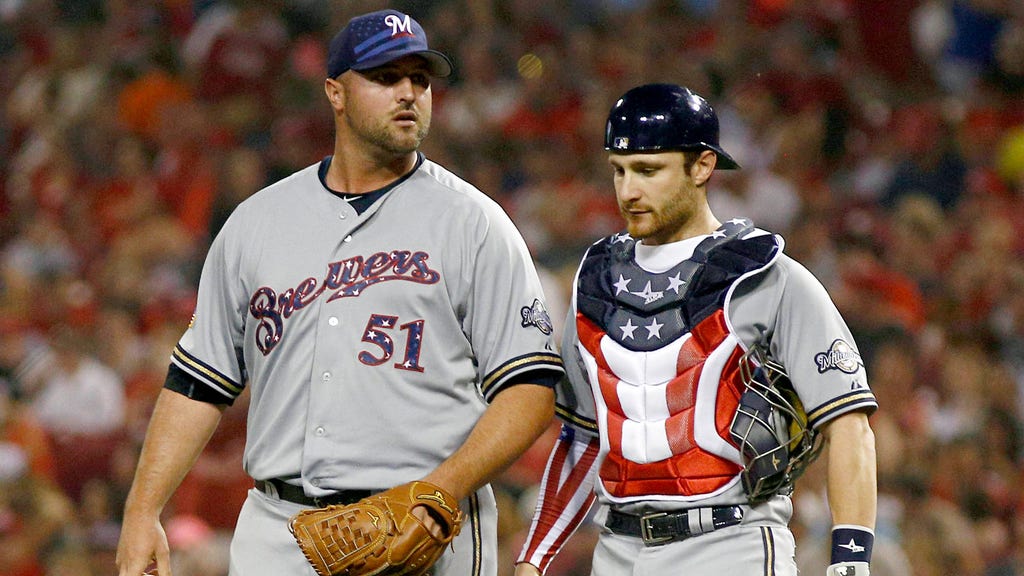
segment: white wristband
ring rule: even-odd
[[[842,563],[833,564],[828,567],[826,572],[826,576],[869,576],[869,564],[865,562],[840,562]]]

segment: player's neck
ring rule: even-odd
[[[399,179],[415,167],[417,160],[417,152],[383,158],[376,157],[336,148],[326,176],[327,185],[333,190],[350,194],[360,194],[378,190]]]
[[[681,229],[680,239],[691,238],[710,234],[720,227],[721,223],[705,205],[704,209],[700,211],[684,225]]]

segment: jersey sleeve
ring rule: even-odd
[[[842,414],[853,411],[873,412],[877,407],[875,397],[869,389],[864,365],[852,333],[824,287],[804,266],[784,256],[743,304],[749,311],[750,307],[776,310],[774,318],[764,319],[764,326],[771,326],[770,354],[783,364],[808,416],[808,423],[813,427],[818,427]],[[777,306],[771,306],[765,298],[777,301]]]
[[[595,500],[594,483],[597,473],[598,437],[578,434],[574,428],[563,424],[562,431],[551,452],[540,485],[535,511],[527,537],[516,563],[527,562],[537,567],[543,573],[556,555],[586,519]]]
[[[575,313],[575,306],[570,306],[563,334],[562,353],[565,375],[556,387],[556,415],[565,423],[593,435],[598,435],[596,404],[583,361],[579,353]]]
[[[495,205],[478,224],[477,233],[482,234],[482,240],[472,252],[474,262],[471,267],[469,310],[466,315],[466,330],[478,360],[482,393],[488,402],[507,386],[523,382],[530,372],[539,380],[562,376],[562,362],[553,345],[553,325],[547,311],[542,286],[532,258],[523,239],[508,217]]]
[[[174,366],[224,399],[224,403],[231,403],[242,392],[246,379],[241,343],[243,336],[245,312],[248,304],[241,271],[242,256],[240,246],[244,233],[239,230],[237,212],[224,226],[213,242],[205,260],[199,283],[196,308],[189,326],[173,350],[171,360]],[[199,394],[209,399],[210,394]]]

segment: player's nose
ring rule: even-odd
[[[417,96],[416,87],[412,79],[407,75],[401,78],[393,86],[396,98],[400,102],[407,103],[415,101]]]
[[[616,193],[621,203],[626,203],[640,199],[643,195],[642,188],[635,178],[631,177],[628,171],[616,180]]]

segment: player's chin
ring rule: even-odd
[[[655,229],[654,222],[649,216],[643,214],[639,215],[626,213],[624,216],[626,223],[627,231],[634,239],[641,239],[651,235]]]
[[[426,136],[427,132],[427,128],[421,124],[404,127],[394,133],[394,141],[397,146],[408,148],[414,150],[418,148]]]
[[[423,139],[419,134],[407,133],[394,135],[389,139],[385,146],[390,151],[397,154],[406,154],[416,151],[419,147]]]

